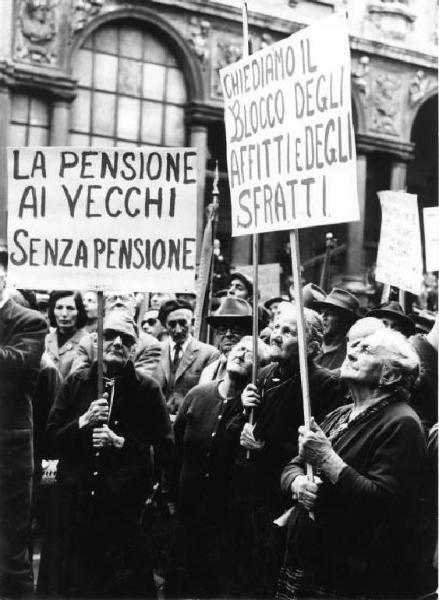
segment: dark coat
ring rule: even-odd
[[[334,485],[323,478],[316,501],[313,521],[299,504],[290,516],[287,565],[311,570],[317,583],[342,592],[374,597],[406,597],[413,571],[414,526],[416,519],[425,455],[425,440],[421,424],[413,409],[404,403],[394,402],[351,425],[333,441],[333,449],[347,464]],[[283,491],[290,497],[292,482],[298,474],[304,474],[304,467],[299,458],[295,458],[283,470],[281,483]],[[343,406],[330,414],[321,426],[326,433],[340,413],[350,410],[350,406]]]
[[[152,488],[150,450],[153,444],[157,460],[165,467],[173,458],[173,436],[168,414],[163,397],[157,384],[152,378],[140,378],[130,361],[116,382],[109,426],[116,434],[126,439],[122,449],[106,448],[96,452],[92,445],[92,432],[90,428],[79,429],[79,419],[96,397],[97,371],[96,363],[89,369],[75,372],[66,380],[49,414],[47,430],[47,437],[53,456],[59,458],[57,478],[59,519],[57,541],[47,539],[42,551],[39,592],[49,594],[69,594],[75,597],[102,595],[108,597],[149,595],[153,592],[151,566],[147,562],[140,529],[140,521],[145,500]]]
[[[32,573],[27,551],[31,502],[31,485],[33,469],[32,428],[32,394],[38,374],[39,363],[44,347],[44,339],[47,332],[47,324],[41,315],[35,311],[22,307],[9,298],[0,310],[0,596],[19,596],[32,589]]]
[[[254,471],[255,494],[257,503],[272,507],[275,512],[283,510],[284,499],[280,491],[279,481],[282,470],[290,459],[297,454],[298,440],[298,429],[304,422],[300,372],[288,379],[283,379],[275,363],[261,369],[256,383],[261,394],[261,404],[255,412],[255,424],[254,434],[256,438],[265,442],[264,449],[252,452],[249,460],[245,459],[242,464],[247,471],[251,464]],[[309,361],[309,377],[311,413],[319,423],[326,415],[344,402],[344,397],[339,378],[327,370]]]
[[[438,352],[426,338],[424,334],[417,334],[408,339],[420,358],[420,374],[413,391],[410,403],[418,414],[427,429],[431,428],[438,420]]]
[[[159,383],[163,393],[166,398],[168,407],[172,415],[176,414],[184,399],[189,390],[199,383],[201,373],[206,366],[219,357],[219,351],[211,345],[204,343],[192,338],[180,359],[174,379],[173,386],[171,386],[171,367],[170,346],[168,340],[161,344],[161,357],[153,376]]]

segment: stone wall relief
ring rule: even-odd
[[[397,41],[404,41],[413,28],[413,24],[416,19],[416,15],[410,10],[410,4],[409,0],[397,1],[376,0],[367,4],[367,14],[365,24],[367,29],[366,34],[370,34]]]
[[[15,39],[15,58],[22,61],[47,65],[55,65],[57,58],[57,38],[56,38],[59,14],[57,0],[21,0],[18,4],[16,20]]]
[[[203,69],[206,69],[209,63],[211,54],[210,44],[211,42],[211,25],[209,21],[194,16],[189,19],[189,31],[188,42],[201,64]]]
[[[73,0],[72,5],[72,20],[71,25],[73,33],[75,33],[83,29],[92,18],[99,14],[104,4],[104,0]]]
[[[352,69],[351,73],[351,77],[353,85],[357,87],[363,98],[365,98],[369,91],[369,56],[361,56],[358,60],[356,65]]]
[[[224,41],[224,39],[218,39],[215,48],[215,56],[212,71],[212,96],[216,98],[222,97],[222,92],[219,72],[222,68],[239,60],[242,56],[242,42],[240,38],[232,41]]]
[[[399,136],[400,134],[397,121],[401,118],[402,112],[402,87],[400,79],[396,74],[382,73],[378,73],[374,75],[372,87],[369,99],[369,129],[384,135]]]

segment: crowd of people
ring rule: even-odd
[[[306,357],[312,419],[305,427],[298,342],[298,310],[294,300],[283,295],[252,307],[253,283],[245,274],[231,273],[226,286],[215,294],[207,319],[210,344],[193,337],[195,297],[189,294],[148,294],[148,301],[130,291],[104,292],[103,349],[103,394],[98,396],[97,295],[91,291],[51,291],[46,315],[32,293],[7,288],[7,252],[0,255],[0,597],[59,598],[315,598],[364,599],[434,598],[437,585],[437,452],[439,316],[435,315],[409,317],[395,299],[366,311],[350,291],[336,287],[327,294],[311,282],[303,287]],[[253,312],[258,314],[259,337],[255,345],[251,336]],[[38,543],[40,558],[35,582],[31,559]],[[251,382],[254,361],[258,366],[256,382]]]

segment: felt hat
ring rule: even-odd
[[[303,287],[302,292],[304,306],[308,308],[313,308],[316,302],[325,300],[327,296],[325,292],[320,287],[313,283],[308,283]]]
[[[270,310],[270,308],[274,303],[278,302],[287,301],[289,300],[288,296],[284,295],[285,296],[277,296],[269,299],[264,302],[263,305],[265,309]]]
[[[252,307],[246,300],[230,296],[222,297],[219,307],[207,317],[207,323],[215,328],[230,322],[239,322],[244,327],[248,327],[251,331],[252,323]]]
[[[111,310],[105,317],[103,325],[103,332],[109,331],[109,330],[113,331],[130,336],[132,339],[133,343],[135,343],[137,339],[136,329],[132,318],[128,315],[126,311],[120,310]]]
[[[345,289],[334,287],[324,300],[313,301],[313,307],[319,310],[332,309],[340,312],[346,317],[350,317],[354,321],[358,318],[360,305],[359,302],[355,296],[346,290]]]
[[[388,317],[396,320],[400,326],[403,333],[407,336],[413,335],[415,332],[415,325],[412,319],[405,314],[400,304],[394,300],[381,305],[379,308],[369,311],[367,315],[379,318]]]
[[[425,334],[430,332],[434,324],[436,319],[436,315],[434,312],[427,310],[422,310],[417,313],[408,315],[415,324],[416,332]]]

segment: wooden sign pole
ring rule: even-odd
[[[103,324],[104,304],[103,291],[99,290],[97,293],[98,308],[97,323],[97,388],[98,398],[102,398],[103,394]]]
[[[304,426],[310,427],[311,413],[307,356],[307,347],[303,297],[302,292],[300,268],[300,260],[299,237],[297,230],[290,230],[290,237],[292,269],[294,284],[294,293],[297,310],[297,321],[298,343],[300,371],[302,390],[302,396],[304,419]],[[312,466],[307,464],[307,476],[312,482],[313,478],[313,473]]]

